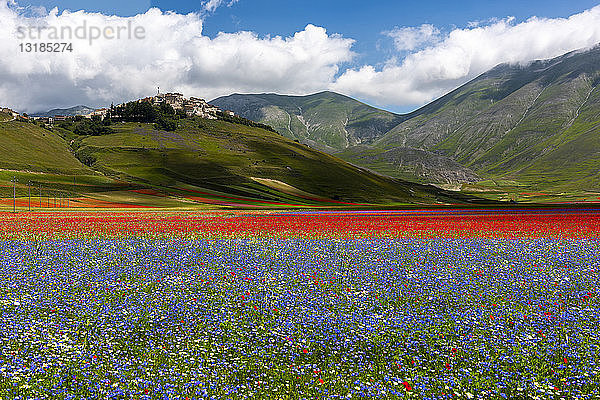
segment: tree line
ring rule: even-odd
[[[155,129],[173,131],[177,128],[178,120],[185,117],[185,112],[176,112],[170,104],[163,103],[159,106],[155,106],[148,102],[140,102],[134,101],[118,106],[112,104],[107,114],[103,120],[100,116],[94,116],[90,119],[79,116],[74,117],[59,123],[58,126],[73,132],[78,135],[85,136],[98,136],[115,133],[111,126],[114,122],[127,122],[154,123]]]

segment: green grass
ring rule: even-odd
[[[82,165],[79,161],[70,151],[68,144],[56,134],[31,123],[16,121],[9,121],[0,125],[0,164],[1,169],[75,175],[93,175],[93,170]]]
[[[502,65],[409,115],[407,120],[390,131],[374,144],[373,148],[378,154],[397,147],[410,147],[435,151],[448,156],[471,169],[484,179],[516,181],[516,185],[499,185],[512,196],[519,196],[521,192],[546,191],[558,198],[570,193],[577,198],[585,198],[588,192],[600,192],[600,157],[598,151],[600,126],[599,47],[589,51],[545,62],[536,62],[526,67]],[[406,165],[398,166],[372,161],[374,154],[362,153],[371,157],[351,157],[353,163],[366,166],[377,171],[415,181],[423,179]]]

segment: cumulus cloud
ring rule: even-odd
[[[273,36],[261,37],[251,32],[221,33],[213,38],[202,35],[203,22],[200,14],[183,15],[152,9],[143,14],[130,17],[108,16],[84,11],[59,13],[57,8],[39,16],[26,15],[10,2],[2,1],[0,5],[0,38],[0,50],[4,56],[0,59],[0,105],[7,105],[23,111],[36,111],[58,106],[81,104],[96,106],[152,95],[158,85],[163,90],[179,91],[189,96],[200,96],[208,99],[236,92],[276,92],[300,94],[322,90],[333,82],[341,64],[351,60],[353,40],[330,34],[323,28],[311,25],[288,37]],[[60,41],[73,43],[73,51],[60,53],[22,52],[19,44],[29,42],[39,43],[53,41],[50,35],[68,34],[70,29],[72,36]],[[98,28],[102,33],[98,39],[90,40],[91,28]],[[88,32],[86,38],[74,37],[76,28],[79,33]],[[135,38],[135,29],[143,33],[143,39]],[[118,31],[120,39],[115,38]]]
[[[574,50],[591,47],[600,42],[600,5],[568,18],[547,19],[534,17],[517,24],[513,17],[486,23],[471,24],[465,28],[455,29],[424,48],[417,49],[420,43],[436,36],[437,30],[431,27],[397,29],[388,34],[394,38],[398,50],[418,49],[401,58],[392,58],[380,68],[367,65],[345,71],[330,87],[334,90],[369,100],[381,105],[410,106],[422,105],[501,63],[526,63],[531,60],[553,58]]]
[[[434,26],[429,24],[424,24],[418,27],[403,27],[401,28],[397,27],[390,31],[383,32],[385,35],[393,38],[395,47],[399,51],[414,50],[424,45],[437,41],[440,34],[440,30]]]

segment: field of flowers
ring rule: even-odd
[[[600,211],[537,211],[462,211],[262,213],[164,214],[142,213],[98,214],[0,214],[0,399],[354,399],[360,398],[471,399],[505,398],[536,399],[600,399],[600,239]]]

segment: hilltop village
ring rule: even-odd
[[[218,119],[218,114],[223,113],[232,117],[236,115],[231,111],[224,111],[217,107],[209,104],[203,99],[194,97],[186,98],[180,93],[159,93],[155,96],[149,97],[137,100],[138,103],[146,102],[156,106],[160,106],[164,104],[171,106],[177,112],[184,112],[187,117],[195,116],[207,119]],[[104,108],[95,111],[85,116],[89,118],[95,115],[104,118],[110,110]],[[117,109],[127,106],[123,103],[114,107]]]
[[[154,128],[159,130],[174,131],[180,126],[183,118],[195,118],[222,121],[255,127],[275,132],[274,128],[239,116],[231,111],[222,109],[208,103],[203,99],[195,97],[186,98],[180,93],[162,93],[158,91],[156,96],[147,97],[116,105],[112,104],[109,108],[92,109],[84,106],[78,106],[67,109],[56,109],[39,115],[29,116],[25,113],[20,114],[8,108],[0,108],[4,115],[3,119],[10,118],[37,124],[51,130],[56,126],[69,130],[78,135],[106,135],[114,132],[110,124],[132,122],[154,124]]]
[[[204,99],[195,97],[186,98],[180,93],[162,93],[158,92],[157,95],[136,100],[133,102],[142,103],[148,103],[154,106],[160,106],[164,104],[171,106],[177,113],[183,113],[188,117],[194,117],[216,120],[220,114],[235,118],[235,113],[228,110],[223,110],[206,102]],[[103,120],[108,117],[117,117],[118,110],[125,108],[129,103],[121,103],[123,104],[113,105],[109,108],[99,108],[89,112],[76,115],[62,115],[60,114],[28,117],[26,113],[20,115],[10,109],[11,114],[26,119],[31,119],[49,124],[62,121],[78,116],[89,119],[96,119]]]

